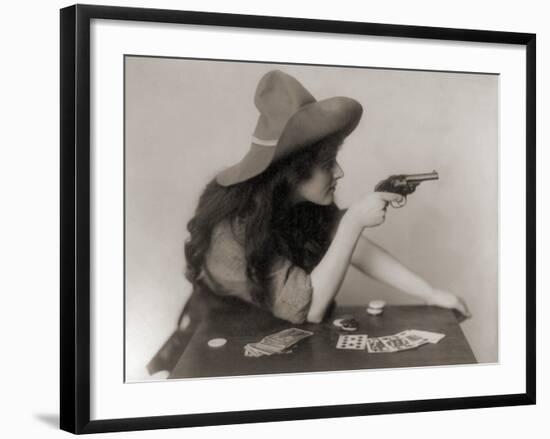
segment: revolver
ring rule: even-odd
[[[391,203],[392,207],[397,208],[403,207],[406,203],[406,196],[414,192],[416,188],[421,182],[431,180],[438,180],[439,178],[438,173],[434,170],[433,172],[421,174],[413,174],[405,175],[407,174],[393,175],[379,182],[375,187],[375,192],[389,192],[399,194],[403,196],[403,200],[401,202],[393,201]]]

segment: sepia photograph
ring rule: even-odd
[[[124,378],[126,383],[151,381],[421,367],[470,367],[499,362],[499,79],[498,73],[415,70],[375,67],[275,63],[152,56],[124,55]]]

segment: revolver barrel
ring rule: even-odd
[[[414,174],[406,175],[405,177],[408,183],[409,182],[419,182],[431,180],[438,180],[439,178],[438,174],[436,171],[430,172],[432,173]]]

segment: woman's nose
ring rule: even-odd
[[[343,177],[344,175],[344,173],[338,162],[336,162],[333,171],[333,175],[334,179],[339,179]]]

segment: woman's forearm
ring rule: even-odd
[[[313,322],[321,322],[327,308],[337,293],[342,283],[356,245],[359,237],[364,228],[354,220],[348,211],[342,218],[336,233],[329,248],[320,262],[311,273],[311,280],[313,288],[313,294],[309,312],[306,320]]]
[[[354,254],[352,258],[352,263],[361,271],[372,278],[398,289],[404,292],[426,300],[431,298],[433,291],[432,286],[420,276],[411,271],[384,249],[373,242],[362,236]]]

